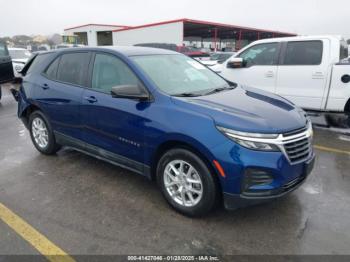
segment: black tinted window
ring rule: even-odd
[[[340,60],[342,60],[346,58],[348,58],[349,55],[348,50],[348,46],[346,41],[340,41]]]
[[[61,58],[58,58],[54,60],[49,66],[46,70],[45,72],[46,76],[50,79],[54,79],[53,80],[57,79],[57,72],[60,59]]]
[[[321,64],[322,58],[323,47],[323,43],[320,41],[303,41],[305,42],[299,41],[301,42],[288,42],[286,50],[286,52],[283,65],[317,65]]]
[[[138,79],[135,75],[124,62],[114,56],[102,54],[96,54],[94,65],[92,81],[92,88],[96,90],[101,91],[106,93],[110,93],[112,87],[120,85],[134,85],[138,84]]]
[[[276,63],[278,48],[278,43],[268,43],[264,44],[259,44],[251,47],[245,51],[240,54],[239,57],[242,58],[245,66],[248,67],[255,65],[275,65]]]
[[[88,66],[90,56],[89,53],[79,52],[81,53],[71,53],[62,55],[60,61],[58,68],[57,76],[57,80],[67,83],[83,86],[85,83],[85,77]]]
[[[29,74],[33,72],[38,72],[43,65],[43,64],[45,61],[51,54],[40,54],[33,58],[35,59],[30,60],[30,63],[28,68],[25,72],[25,74]]]

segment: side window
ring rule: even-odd
[[[78,52],[76,53],[70,53],[62,55],[60,61],[58,68],[57,75],[57,80],[68,83],[81,86],[85,86],[85,77],[87,70],[90,58],[90,54],[86,52]]]
[[[101,54],[96,54],[94,64],[92,80],[92,89],[110,94],[112,87],[120,85],[133,85],[138,84],[139,80],[126,64],[116,57],[111,55]]]
[[[51,63],[47,69],[46,68],[45,74],[47,77],[48,78],[52,80],[56,80],[57,78],[57,72],[59,64],[60,58],[59,56],[58,58],[57,58]]]
[[[323,45],[322,41],[300,41],[296,42],[288,42],[287,45],[283,65],[317,65],[321,64],[322,58],[323,49]]]
[[[349,57],[348,46],[346,41],[342,40],[341,42],[340,40],[340,61]]]
[[[9,55],[6,45],[4,44],[6,43],[0,42],[0,43],[0,57],[10,56]]]
[[[277,64],[278,50],[278,43],[267,43],[265,44],[259,44],[251,47],[245,51],[240,54],[239,57],[242,58],[244,63],[245,67],[248,67],[256,65],[273,65]]]
[[[29,66],[25,71],[25,75],[31,74],[33,72],[41,72],[38,70],[43,70],[41,67],[43,66],[43,62],[52,54],[48,53],[45,53],[47,54],[41,54],[37,55],[32,59],[28,62],[28,66]]]

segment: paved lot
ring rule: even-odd
[[[71,255],[84,254],[350,254],[350,153],[350,142],[347,138],[325,130],[315,130],[315,142],[322,150],[316,149],[317,156],[315,169],[303,186],[285,198],[266,204],[231,212],[219,209],[207,217],[199,219],[189,219],[178,214],[169,208],[163,199],[155,184],[140,176],[74,151],[64,150],[51,157],[40,155],[33,147],[27,131],[16,116],[17,105],[7,90],[3,90],[3,98],[0,103],[0,203],[10,209],[64,251]],[[0,219],[0,254],[37,254],[38,252]],[[328,151],[328,147],[339,150],[339,152]]]

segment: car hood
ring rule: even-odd
[[[24,59],[12,59],[12,62],[17,63],[24,64],[29,60],[26,58],[22,58]]]
[[[212,66],[217,64],[219,62],[216,60],[203,60],[205,61],[200,61],[201,63],[208,66]]]
[[[174,103],[184,108],[195,111],[199,113],[208,115],[215,121],[216,125],[244,132],[263,133],[282,133],[304,127],[307,121],[305,112],[292,104],[292,103],[281,97],[258,89],[238,86],[235,89],[205,96],[184,98],[182,97],[173,97]]]

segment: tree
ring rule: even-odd
[[[27,44],[31,42],[32,41],[32,37],[24,35],[15,35],[17,36],[13,36],[12,39],[14,43],[23,44]]]
[[[54,46],[62,43],[62,36],[58,34],[54,34],[48,37],[48,43],[50,46]]]
[[[350,39],[348,39],[347,42],[348,45],[350,45]]]
[[[0,37],[0,41],[3,42],[7,42],[7,43],[12,41],[13,40],[9,37]]]

